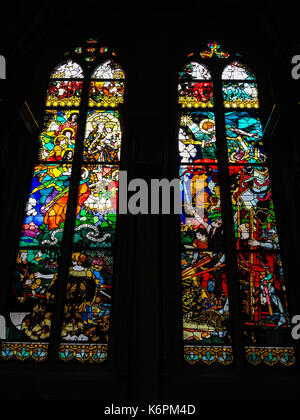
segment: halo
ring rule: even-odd
[[[89,172],[87,168],[82,168],[82,179],[87,179],[89,175]]]
[[[215,121],[211,119],[205,119],[200,122],[199,127],[202,132],[207,134],[211,134],[215,129]]]
[[[67,127],[65,128],[61,131],[61,135],[65,135],[64,133],[67,131],[71,131],[72,135],[73,138],[75,131],[72,127]]]
[[[72,110],[66,113],[67,117],[68,120],[72,115],[77,115],[78,117],[79,111],[75,110]]]
[[[57,144],[57,141],[62,141],[67,139],[68,138],[64,135],[61,134],[57,135],[54,139],[54,144]]]

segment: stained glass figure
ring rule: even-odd
[[[92,361],[97,362],[105,360],[107,354],[107,350],[111,305],[111,295],[113,262],[110,251],[90,251],[72,253],[72,266],[70,267],[67,288],[67,297],[64,312],[64,318],[62,330],[62,337],[63,343],[60,349],[60,358],[63,360],[73,358],[74,352],[67,352],[67,349],[76,349],[76,359],[82,361],[89,359],[92,353]]]
[[[274,252],[265,252],[261,251],[257,252],[251,250],[247,252],[241,250],[238,255],[239,277],[241,288],[243,306],[242,311],[244,326],[244,338],[246,349],[247,358],[251,364],[257,364],[263,362],[271,366],[280,363],[284,365],[293,365],[295,358],[291,341],[289,313],[283,269],[281,259],[279,254]]]
[[[182,255],[182,277],[183,295],[182,299],[183,309],[183,337],[185,346],[190,348],[193,344],[197,350],[198,346],[215,349],[217,347],[221,348],[226,355],[224,358],[224,364],[230,363],[231,359],[229,350],[231,345],[229,314],[228,294],[225,264],[225,255],[221,252],[211,252],[199,250],[197,252],[185,251]]]
[[[218,173],[217,167],[207,166],[189,165],[191,166],[180,166],[181,191],[183,207],[183,211],[181,217],[182,240],[184,248],[194,249],[195,248],[213,250],[221,250],[223,247],[223,231],[221,209]]]
[[[231,177],[232,199],[234,213],[235,231],[238,249],[244,249],[250,247],[258,248],[268,250],[275,250],[279,249],[279,240],[278,238],[273,204],[270,183],[269,171],[266,167],[252,166],[235,166],[230,168]]]
[[[196,164],[196,159],[193,164],[180,166],[182,212],[181,218],[182,256],[181,266],[182,272],[182,296],[184,353],[186,361],[191,364],[198,363],[209,365],[213,364],[228,365],[232,364],[232,351],[229,318],[229,305],[223,235],[223,224],[221,208],[218,166]]]
[[[46,360],[47,355],[47,351],[51,328],[51,323],[53,312],[53,305],[55,297],[55,288],[57,280],[59,251],[51,250],[38,250],[20,249],[17,256],[14,274],[14,283],[10,301],[9,303],[10,309],[6,322],[6,326],[7,342],[4,342],[1,348],[1,355],[5,360],[15,358],[21,360],[30,360],[33,358],[38,361]]]
[[[71,165],[67,164],[63,165],[54,164],[50,165],[41,164],[36,166],[34,171],[30,194],[25,209],[25,216],[22,228],[20,247],[29,246],[37,246],[54,245],[59,247],[62,237],[66,215],[68,198],[71,170]]]
[[[116,222],[118,185],[118,166],[90,165],[82,167],[81,178],[78,194],[74,240],[74,244],[77,248],[96,247],[110,247],[114,241]]]
[[[119,118],[119,111],[111,111],[113,110],[106,111],[101,110],[97,111],[89,111],[87,115],[85,136],[84,149],[84,161],[103,162],[118,162],[120,158],[121,130]]]
[[[78,111],[74,110],[67,111],[53,110],[47,110],[44,118],[44,122],[42,130],[39,136],[39,141],[40,145],[39,150],[39,161],[58,162],[71,162],[73,158],[77,131],[77,127]]]
[[[180,121],[179,138],[179,152],[181,163],[195,162],[216,162],[216,143],[215,124],[214,113],[206,111],[190,111],[190,112],[182,114]]]

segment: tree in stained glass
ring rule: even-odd
[[[207,51],[200,52],[201,62],[197,62],[193,53],[193,62],[185,65],[179,76],[179,103],[181,107],[179,133],[180,174],[182,182],[182,191],[185,197],[181,220],[184,358],[189,364],[230,365],[233,359],[230,337],[230,311],[227,287],[230,280],[226,279],[226,250],[221,236],[223,220],[222,205],[220,198],[220,189],[224,180],[218,177],[218,147],[225,142],[227,150],[228,178],[230,185],[235,243],[231,245],[237,250],[236,270],[240,287],[240,297],[242,304],[243,343],[247,362],[253,365],[288,366],[295,364],[295,355],[291,342],[290,323],[284,271],[282,261],[267,158],[263,142],[263,126],[259,110],[260,104],[256,79],[251,69],[222,51],[219,43],[211,42]],[[208,107],[207,96],[192,96],[198,105],[183,98],[182,79],[191,88],[195,78],[211,83],[209,103],[213,105],[209,111],[198,109]],[[215,80],[211,75],[209,65],[211,61],[219,70],[215,77],[221,76],[223,103],[215,103],[213,85]],[[221,139],[214,116],[216,112],[224,115],[225,127],[225,138]],[[204,134],[201,125],[204,117],[210,121],[211,131]],[[197,179],[201,180],[200,187],[195,187]]]
[[[90,39],[54,69],[51,73],[45,100],[45,116],[38,140],[39,146],[37,161],[34,168],[30,190],[25,207],[25,211],[16,263],[12,281],[12,291],[5,320],[6,336],[1,342],[0,355],[5,360],[47,361],[52,332],[51,327],[54,314],[58,283],[62,281],[60,277],[65,228],[67,224],[74,225],[73,244],[69,244],[71,265],[66,283],[64,314],[62,322],[61,343],[58,357],[65,362],[72,360],[83,362],[101,362],[107,359],[111,304],[111,294],[113,271],[113,246],[115,239],[121,135],[119,114],[124,92],[124,72],[115,61],[116,53],[98,44],[97,40]],[[74,212],[75,220],[71,221],[68,211],[71,185],[76,186],[76,173],[80,173]],[[89,86],[83,88],[87,68],[92,75]],[[87,126],[85,130],[79,131],[79,124]],[[82,110],[82,101],[89,105]]]

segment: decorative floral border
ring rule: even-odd
[[[32,360],[37,362],[46,361],[48,354],[48,343],[15,343],[3,342],[1,346],[0,357],[6,360],[15,359],[15,358],[21,361],[28,360]]]
[[[73,361],[75,360],[84,363],[92,363],[94,362],[99,363],[105,361],[107,357],[107,345],[99,344],[101,345],[85,344],[77,344],[73,345],[65,344],[61,344],[59,352],[59,358],[65,362]]]
[[[246,354],[246,358],[249,363],[253,365],[257,365],[261,363],[266,364],[270,366],[274,366],[276,364],[280,364],[286,366],[290,366],[295,364],[295,356],[294,349],[290,347],[282,347],[278,348],[274,347],[245,347]]]
[[[295,353],[293,348],[289,347],[245,347],[246,359],[251,365],[265,364],[271,366],[278,365],[287,366],[291,366],[295,364]],[[231,347],[227,347],[189,346],[185,346],[184,351],[184,357],[187,362],[192,365],[199,364],[211,365],[216,364],[227,366],[231,364],[233,360],[233,353]]]
[[[231,347],[219,346],[212,347],[204,346],[185,346],[184,351],[184,357],[187,362],[191,364],[195,364],[202,363],[206,365],[219,364],[224,365],[222,366],[227,366],[231,364],[233,360],[233,353]]]
[[[76,344],[72,345],[66,344],[61,344],[59,351],[59,358],[65,362],[68,362],[74,360],[84,363],[94,363],[92,362],[100,363],[107,359],[107,345],[99,344],[101,345],[89,344]],[[0,355],[3,360],[10,360],[17,359],[21,361],[28,360],[30,361],[41,362],[46,360],[48,355],[48,343],[13,343],[5,342],[1,344]]]

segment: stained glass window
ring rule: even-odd
[[[53,70],[46,93],[44,122],[39,135],[39,148],[26,207],[14,272],[9,306],[5,321],[6,337],[1,343],[1,358],[7,360],[43,361],[48,359],[50,346],[58,342],[57,356],[61,361],[102,362],[107,358],[109,341],[115,235],[117,213],[118,181],[121,141],[120,106],[124,100],[124,72],[116,61],[116,53],[98,44],[97,40],[91,39],[79,47]],[[64,294],[61,325],[60,338],[53,336],[53,318],[57,319],[57,294],[63,290]],[[64,271],[62,266],[67,259],[71,265]]]
[[[245,362],[251,365],[288,366],[295,364],[295,357],[292,345],[285,276],[281,257],[277,226],[267,156],[264,148],[263,137],[264,128],[261,118],[258,88],[255,76],[251,69],[223,50],[217,42],[211,42],[205,51],[200,52],[199,60],[194,52],[188,56],[193,60],[185,65],[179,75],[179,155],[182,198],[181,232],[182,244],[182,291],[184,358],[191,365],[231,365],[234,360],[231,307],[232,302],[229,290],[235,284],[239,292],[241,336]],[[232,217],[232,234],[225,244],[223,226]],[[228,247],[234,248],[235,261],[226,266]],[[230,213],[224,214],[222,203],[223,199],[231,203]]]

